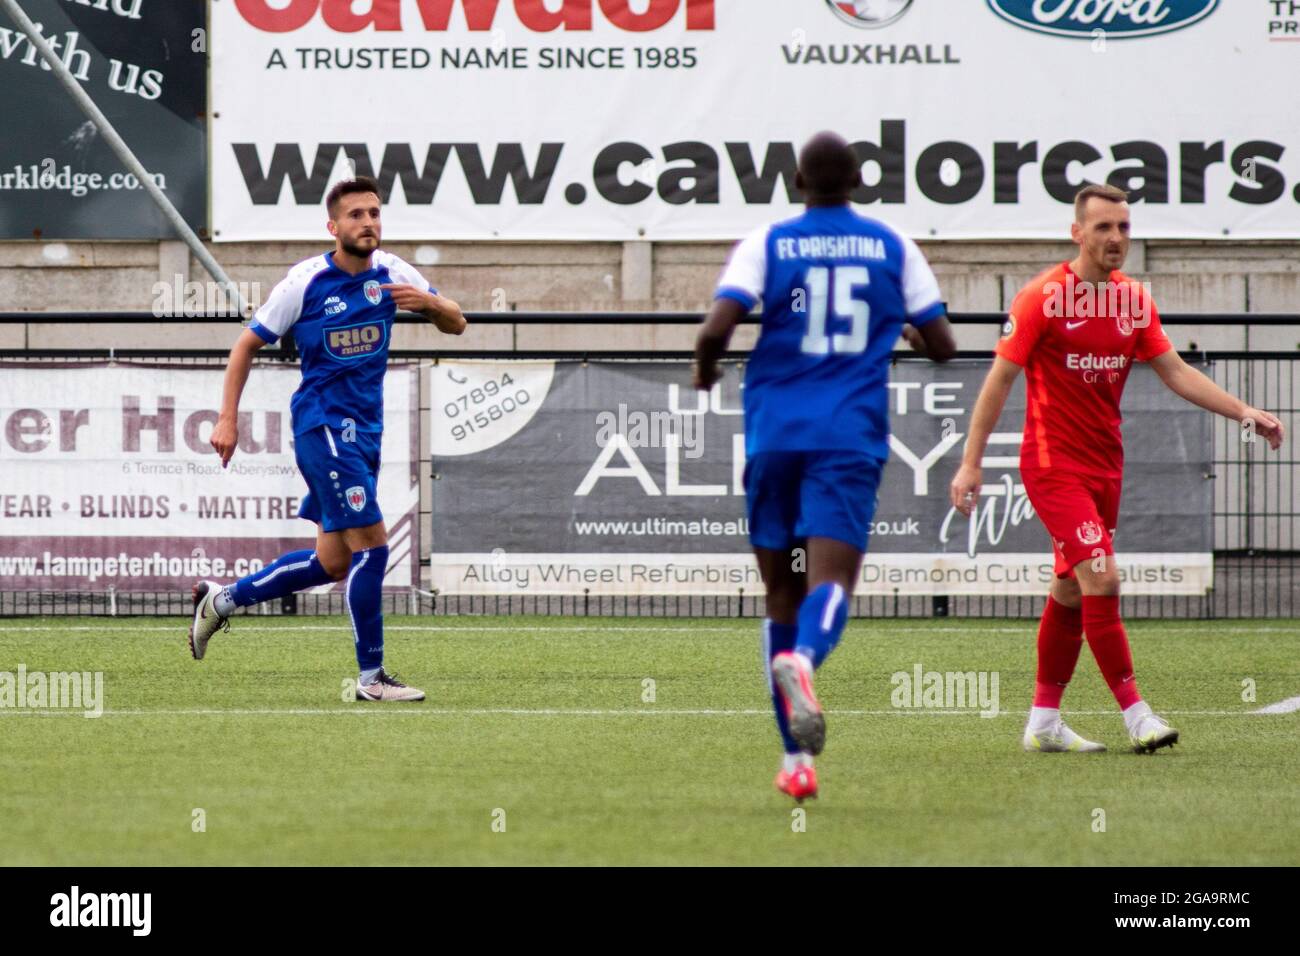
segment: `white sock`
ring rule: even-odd
[[[786,753],[783,759],[783,768],[785,772],[791,773],[801,767],[812,766],[813,761],[810,755],[803,753],[798,753],[792,754]]]
[[[1031,709],[1027,728],[1032,732],[1046,730],[1053,726],[1060,718],[1060,709],[1034,706]]]
[[[1136,726],[1141,719],[1152,713],[1151,707],[1144,701],[1140,700],[1122,711],[1126,728],[1131,734],[1135,731]]]
[[[364,687],[373,684],[377,679],[382,670],[382,667],[361,671],[359,678],[359,684]]]
[[[237,607],[230,592],[230,587],[222,587],[214,597],[213,602],[213,606],[217,614],[223,617],[228,617]]]

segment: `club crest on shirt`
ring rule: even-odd
[[[345,493],[345,499],[350,507],[356,512],[360,512],[364,509],[366,502],[366,492],[363,486],[352,486],[347,489]]]
[[[1134,328],[1133,318],[1125,312],[1121,312],[1116,318],[1117,326],[1121,335],[1126,336],[1132,335]]]
[[[377,305],[381,302],[383,294],[380,284],[377,280],[369,280],[364,283],[363,290],[366,298],[372,305]]]
[[[1093,545],[1099,543],[1102,539],[1102,529],[1095,521],[1085,521],[1078,526],[1076,533],[1081,543],[1085,545]]]

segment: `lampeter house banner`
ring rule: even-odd
[[[707,394],[691,390],[689,365],[678,362],[455,362],[432,368],[432,587],[447,594],[758,594],[762,587],[748,543],[742,480],[745,459],[738,372],[730,363],[724,380]],[[1052,577],[1051,542],[1026,497],[1017,464],[1025,402],[1023,384],[1016,385],[984,458],[982,499],[975,518],[962,517],[948,504],[948,485],[957,467],[987,361],[959,361],[940,366],[904,360],[895,365],[889,385],[893,435],[858,591],[867,594],[1042,594]],[[1212,585],[1210,416],[1173,396],[1146,365],[1136,367],[1124,395],[1126,474],[1116,545],[1126,594],[1202,594]]]
[[[1300,220],[1299,45],[1300,12],[1263,0],[517,0],[225,0],[213,4],[213,218],[218,240],[299,240],[319,237],[327,187],[353,170],[379,178],[389,239],[555,240],[732,239],[800,207],[794,181],[797,148],[813,133],[829,127],[855,142],[866,178],[854,201],[916,238],[1064,238],[1075,191],[1087,182],[1110,182],[1132,192],[1136,234],[1147,237],[1288,238]]]
[[[317,526],[295,516],[306,488],[295,464],[288,400],[301,378],[296,368],[257,367],[251,371],[241,404],[238,449],[225,469],[209,443],[221,395],[223,370],[120,365],[67,367],[4,365],[0,369],[0,555],[0,591],[187,591],[196,580],[210,578],[225,582],[258,570],[286,551],[313,546]],[[418,374],[410,367],[392,367],[385,378],[385,420],[378,496],[390,534],[391,557],[384,585],[406,587],[418,582]]]

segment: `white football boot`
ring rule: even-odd
[[[1023,738],[1023,746],[1026,751],[1049,752],[1102,752],[1107,749],[1103,743],[1086,740],[1076,733],[1059,718],[1055,722],[1044,728],[1035,730],[1027,725]]]
[[[375,681],[366,685],[357,684],[356,695],[357,700],[374,701],[421,701],[425,699],[425,693],[420,689],[409,687],[381,669]]]
[[[194,614],[189,632],[189,646],[194,660],[200,660],[204,658],[208,641],[218,629],[229,630],[229,619],[218,614],[215,607],[215,597],[222,591],[222,585],[214,581],[200,581],[192,589],[194,608]]]
[[[1175,745],[1179,738],[1179,732],[1171,727],[1165,720],[1147,709],[1146,713],[1138,715],[1129,728],[1130,740],[1136,753],[1154,753],[1158,748]]]

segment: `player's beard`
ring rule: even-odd
[[[351,242],[340,240],[340,245],[343,251],[348,254],[359,259],[368,259],[371,254],[379,248],[380,243],[378,237],[363,237],[357,241],[373,238],[374,244],[372,248],[368,249],[364,249],[357,245]]]

